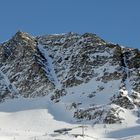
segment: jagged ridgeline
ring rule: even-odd
[[[33,37],[28,34],[19,31],[8,41],[1,44],[0,47],[0,101],[2,102],[11,98],[17,98],[21,96],[27,98],[41,96],[47,96],[55,103],[61,102],[65,104],[72,113],[74,118],[78,120],[89,120],[94,122],[92,123],[121,123],[127,119],[127,111],[131,111],[132,113],[140,108],[140,51],[136,49],[122,47],[117,44],[108,43],[94,34],[86,33],[82,35],[75,33],[58,34]]]

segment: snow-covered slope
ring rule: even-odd
[[[54,129],[61,129],[61,126],[71,128],[83,124],[88,125],[89,136],[106,137],[116,138],[121,128],[126,135],[121,134],[120,138],[129,135],[127,132],[131,131],[132,129],[137,130],[131,135],[138,135],[140,107],[140,50],[122,47],[119,45],[106,42],[94,34],[86,33],[82,35],[74,33],[48,35],[33,37],[28,34],[19,31],[8,41],[0,45],[0,88],[1,114],[0,119],[2,126],[1,136],[10,135],[9,137],[20,135],[21,138],[25,139],[24,135],[26,135],[28,139],[38,139],[34,136],[39,136],[39,140],[44,139],[58,139],[52,137]],[[71,135],[65,135],[63,139],[69,138],[74,139]],[[29,135],[22,131],[26,131],[29,127]],[[93,135],[92,131],[100,131]],[[12,130],[9,130],[12,126],[16,127]],[[92,126],[97,125],[96,129],[92,128]],[[80,130],[74,129],[78,134]],[[46,137],[44,133],[50,133]],[[107,125],[108,129],[102,127]],[[106,135],[104,131],[109,131]],[[4,125],[7,120],[7,125]],[[47,127],[51,125],[53,127]],[[49,124],[47,121],[48,118]]]
[[[58,139],[77,140],[117,140],[121,138],[121,139],[125,140],[129,139],[130,140],[136,140],[140,138],[139,132],[140,126],[140,125],[134,123],[127,125],[128,124],[116,125],[118,124],[110,125],[95,125],[93,126],[89,124],[82,124],[78,123],[74,120],[72,116],[61,103],[55,104],[48,99],[49,98],[43,97],[45,98],[24,99],[22,98],[11,100],[10,100],[0,105],[0,139],[3,140],[54,140]],[[69,134],[65,133],[60,134],[53,131],[64,129],[64,128],[69,129],[73,129],[67,133]],[[132,122],[137,118],[133,118],[133,115],[128,112],[130,122]],[[82,131],[81,125],[84,126],[84,139],[81,135],[83,134]],[[73,120],[73,123],[71,123],[71,120]],[[78,135],[80,135],[78,137],[74,137]]]

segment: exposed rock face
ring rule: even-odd
[[[81,35],[75,33],[71,33],[56,35],[50,35],[34,37],[19,31],[8,41],[0,45],[0,102],[8,98],[17,98],[18,96],[29,97],[44,96],[49,94],[50,99],[56,103],[60,102],[66,105],[73,113],[74,117],[80,120],[92,120],[96,123],[121,123],[125,118],[120,117],[120,111],[125,114],[125,110],[132,110],[140,106],[140,51],[136,49],[126,48],[122,48],[121,45],[108,43],[98,37],[94,34],[88,33]]]
[[[10,83],[14,84],[16,91],[21,95],[25,97],[27,97],[39,95],[46,95],[50,89],[53,85],[52,84],[47,78],[42,68],[40,63],[38,61],[40,60],[41,62],[42,58],[42,57],[37,50],[37,47],[35,38],[30,37],[29,35],[21,32],[17,32],[15,36],[10,40],[9,41],[4,43],[0,48],[0,58],[1,66],[0,70],[3,75],[5,75]],[[6,88],[7,92],[11,92],[8,89],[10,88]],[[5,79],[5,85],[7,85],[7,81]],[[13,90],[13,94],[14,96],[14,92]],[[4,82],[1,83],[4,84]],[[5,92],[5,90],[2,91]],[[4,94],[5,95],[3,92],[2,95]]]

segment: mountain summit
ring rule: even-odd
[[[76,33],[72,33],[48,35],[33,37],[26,33],[19,31],[8,41],[0,44],[0,101],[3,102],[8,99],[21,97],[28,98],[33,98],[37,97],[48,96],[54,104],[61,103],[68,109],[75,120],[80,121],[89,121],[93,123],[121,123],[129,121],[128,111],[134,116],[138,118],[140,105],[140,52],[138,49],[126,48],[117,44],[109,43],[105,41],[96,35],[91,33],[86,33],[82,35]]]

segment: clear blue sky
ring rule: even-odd
[[[33,35],[50,34],[54,33],[75,32],[81,33],[88,32],[96,33],[99,36],[108,41],[121,44],[123,45],[140,49],[140,0],[0,0],[0,43],[10,38],[17,30],[21,30],[29,33]]]

